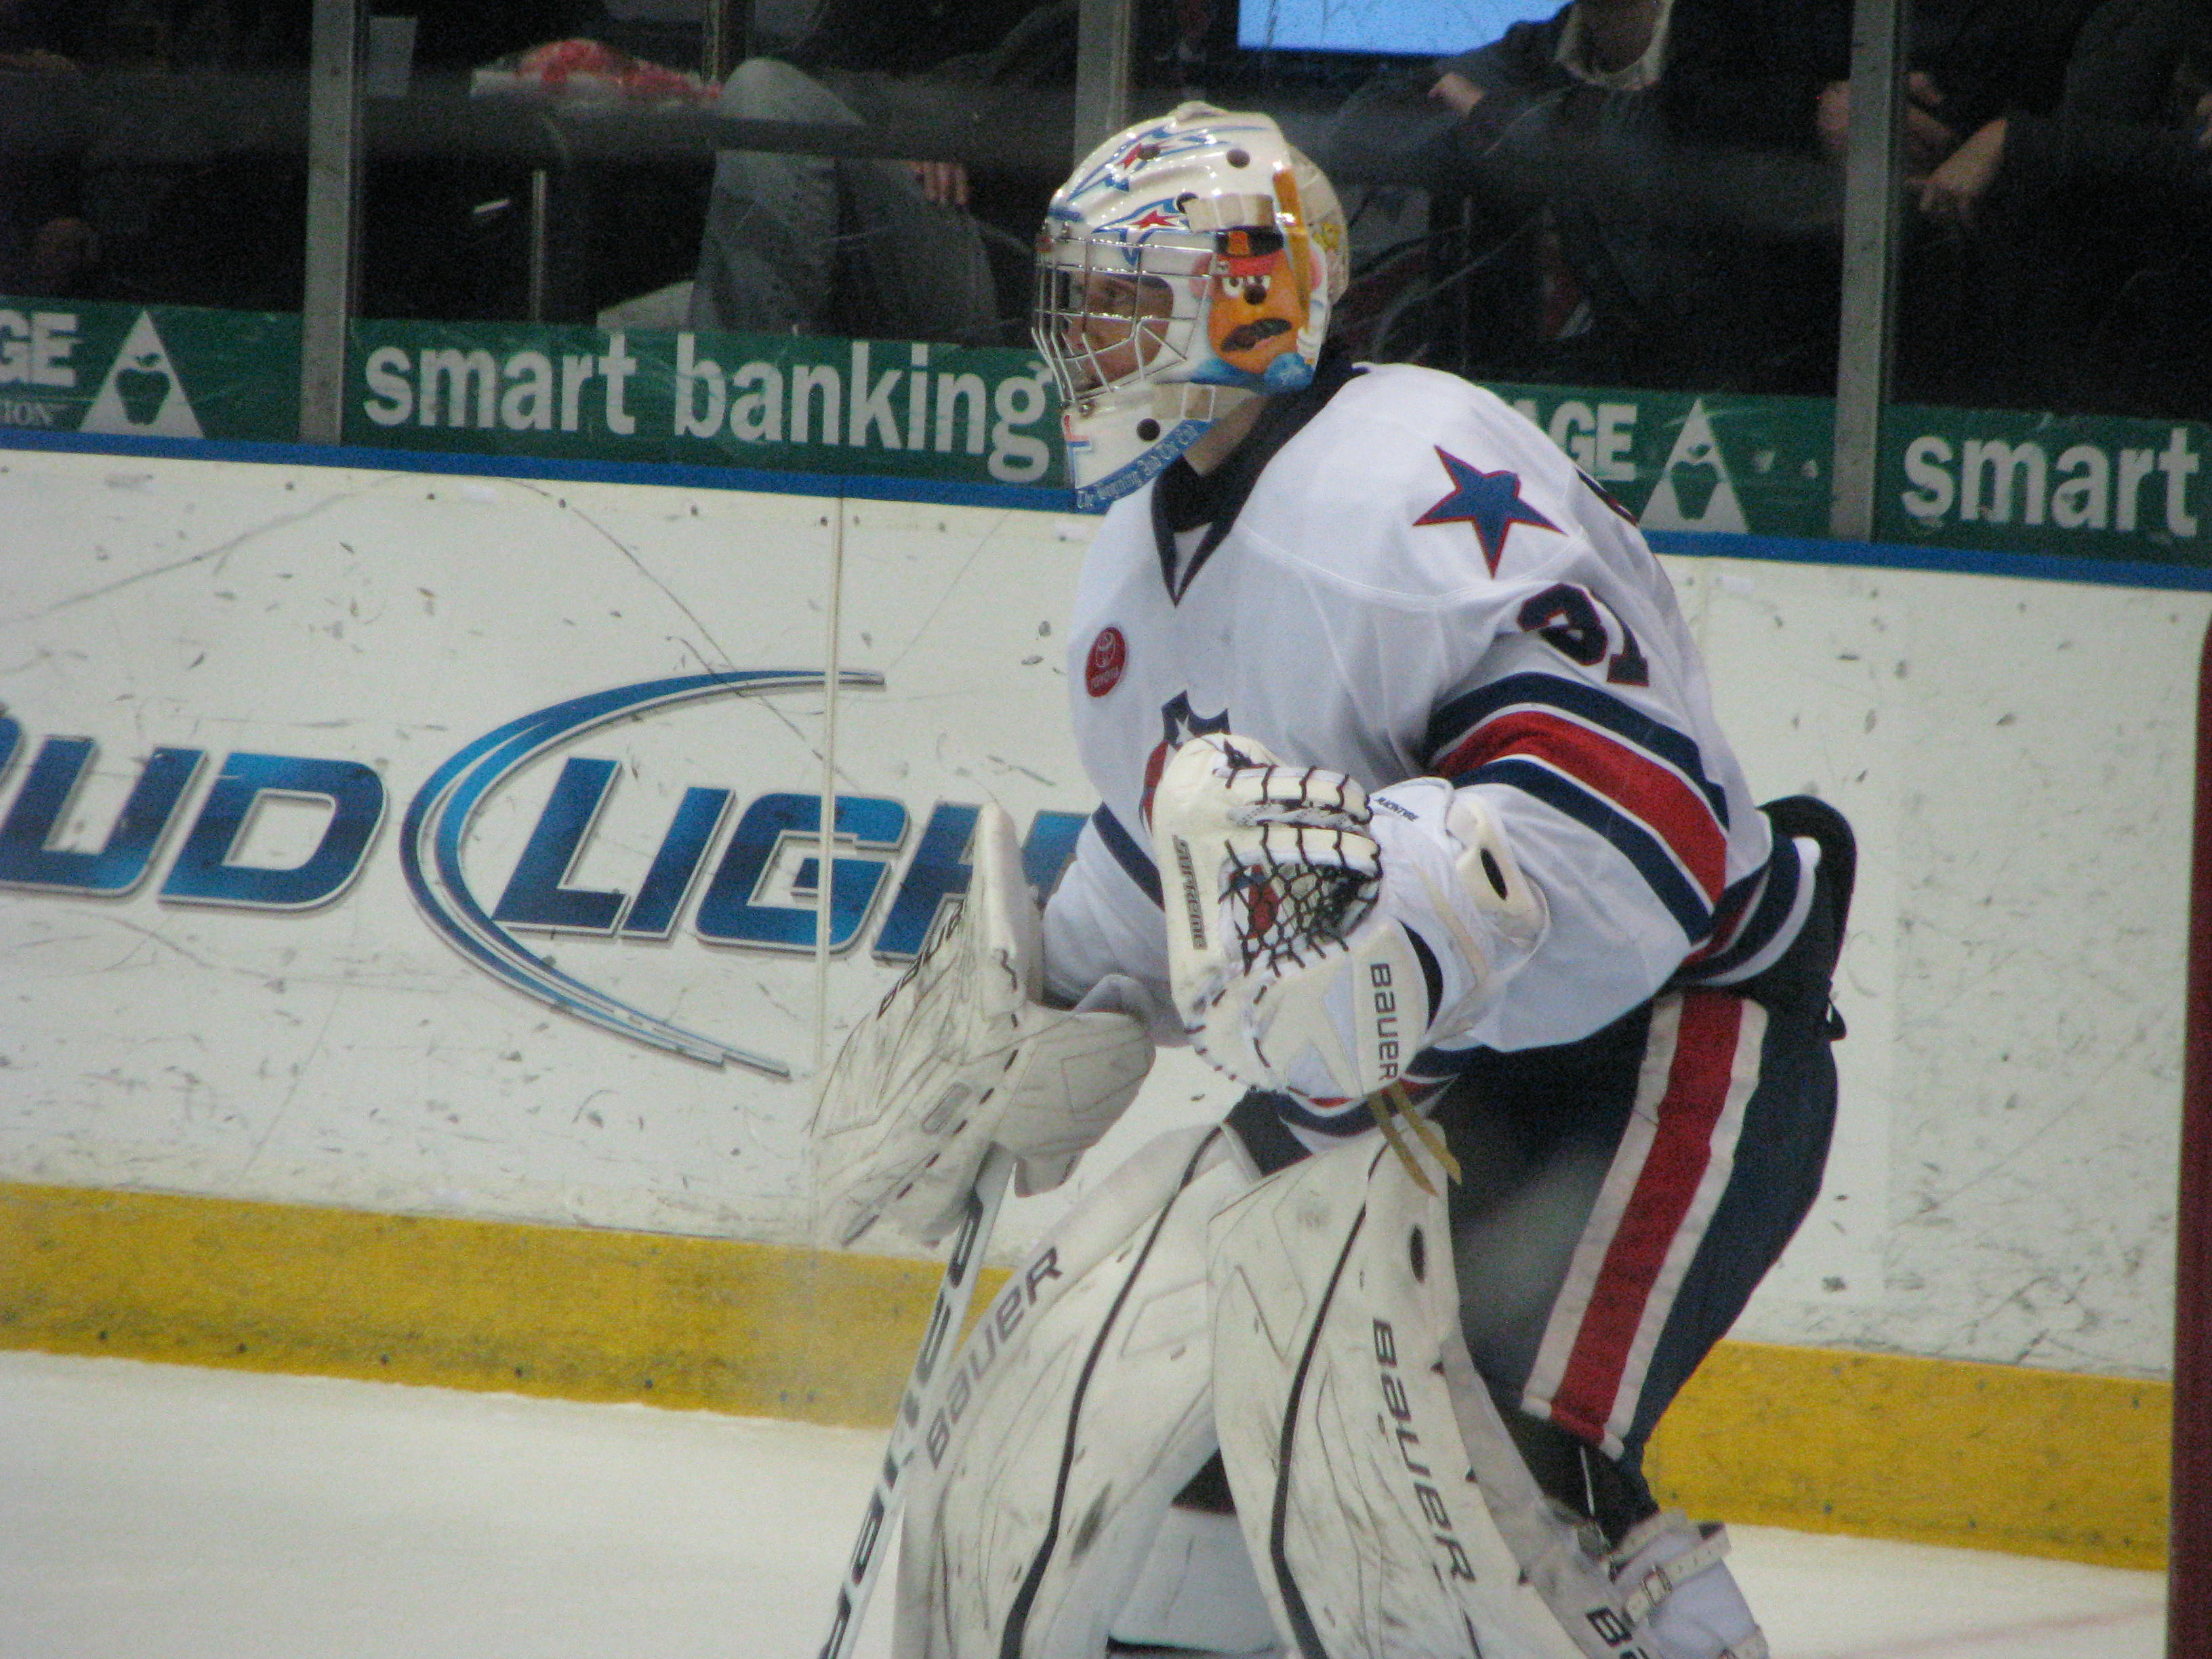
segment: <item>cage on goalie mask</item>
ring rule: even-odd
[[[1081,506],[1098,506],[1139,487],[1190,447],[1212,422],[1249,397],[1298,389],[1311,381],[1334,303],[1346,283],[1347,243],[1344,219],[1327,177],[1285,141],[1270,118],[1189,103],[1163,118],[1131,126],[1095,150],[1054,196],[1039,240],[1035,339],[1058,382],[1072,482]]]

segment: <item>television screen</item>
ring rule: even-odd
[[[1238,40],[1243,48],[1438,57],[1452,55],[1496,40],[1512,22],[1550,18],[1565,0],[1239,0]]]

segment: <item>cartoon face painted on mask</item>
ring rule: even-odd
[[[1261,228],[1239,228],[1221,234],[1221,251],[1215,255],[1212,276],[1215,289],[1207,318],[1209,340],[1219,359],[1234,368],[1257,376],[1294,343],[1307,319],[1310,296],[1304,270],[1280,232]]]
[[[1192,102],[1118,133],[1087,156],[1054,198],[1040,234],[1032,337],[1059,389],[1070,480],[1086,510],[1141,487],[1243,400],[1296,391],[1312,381],[1328,331],[1330,308],[1345,287],[1346,222],[1328,179],[1285,140],[1270,117]]]

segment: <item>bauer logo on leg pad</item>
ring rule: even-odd
[[[1370,1141],[1316,1155],[1265,1182],[1224,1218],[1214,1236],[1216,1424],[1248,1540],[1292,1651],[1325,1651],[1334,1659],[1405,1659],[1410,1655],[1480,1652],[1487,1659],[1583,1659],[1585,1650],[1553,1615],[1495,1522],[1496,1496],[1476,1480],[1456,1395],[1478,1388],[1460,1335],[1443,1198],[1420,1190],[1390,1151]]]
[[[1477,1578],[1474,1568],[1459,1537],[1428,1460],[1431,1455],[1414,1425],[1414,1413],[1404,1381],[1399,1370],[1395,1329],[1389,1321],[1378,1317],[1373,1320],[1374,1348],[1385,1410],[1394,1423],[1397,1448],[1419,1510],[1432,1528],[1440,1571],[1449,1578],[1472,1583]]]
[[[1056,1249],[1048,1246],[1020,1275],[1010,1280],[977,1320],[957,1362],[957,1369],[948,1385],[943,1407],[933,1416],[924,1441],[933,1468],[940,1465],[957,1428],[975,1390],[1005,1346],[1018,1331],[1028,1310],[1036,1303],[1042,1281],[1062,1277]]]

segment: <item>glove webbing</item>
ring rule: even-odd
[[[1243,969],[1249,974],[1298,965],[1333,945],[1340,945],[1372,904],[1380,882],[1375,875],[1330,862],[1316,862],[1313,854],[1324,851],[1307,839],[1336,838],[1340,832],[1269,823],[1261,829],[1260,861],[1242,865],[1231,876],[1229,884]]]

